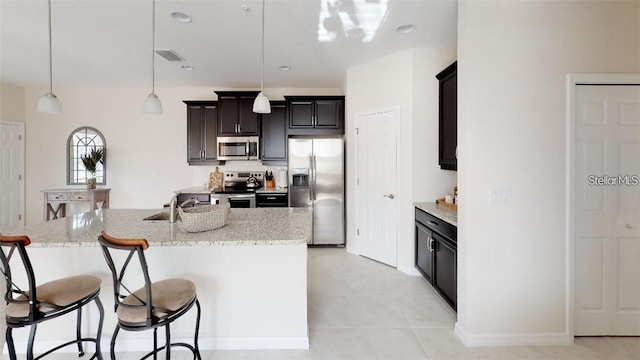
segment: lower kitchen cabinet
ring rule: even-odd
[[[415,230],[416,256],[415,260],[417,268],[427,280],[453,309],[457,310],[457,228],[454,226],[428,213],[416,208],[415,213]]]
[[[256,193],[256,207],[288,207],[288,193],[273,193]]]

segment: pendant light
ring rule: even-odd
[[[162,105],[160,100],[155,93],[155,11],[155,5],[156,1],[153,0],[152,11],[152,52],[151,50],[152,58],[152,91],[147,97],[144,103],[143,108],[143,112],[148,114],[161,115],[162,113]]]
[[[49,36],[49,64],[50,86],[50,91],[46,94],[41,97],[37,105],[37,111],[42,112],[56,114],[60,114],[63,112],[61,103],[60,102],[52,90],[52,46],[51,5],[51,0],[48,0],[48,14]]]
[[[262,57],[261,80],[261,92],[259,93],[254,101],[253,108],[253,112],[258,113],[271,113],[271,110],[269,100],[264,93],[264,77],[265,39],[265,0],[262,0]]]

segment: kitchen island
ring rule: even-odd
[[[102,342],[106,349],[116,323],[113,307],[113,287],[111,277],[97,240],[101,230],[119,238],[146,238],[150,246],[145,252],[152,281],[175,277],[188,278],[195,282],[202,307],[202,315],[199,340],[201,349],[308,349],[307,300],[307,245],[312,233],[312,212],[303,208],[279,208],[275,209],[232,209],[227,224],[220,229],[198,233],[186,233],[167,221],[145,221],[144,218],[162,211],[158,209],[142,210],[104,209],[6,231],[5,234],[27,234],[32,241],[28,251],[39,283],[66,276],[86,273],[100,276],[102,280],[101,300],[106,308]],[[56,323],[39,327],[36,339],[36,351],[70,336],[60,329],[73,329],[75,317],[67,316]],[[152,348],[152,333],[121,332],[118,338],[117,351],[142,351]],[[194,330],[195,311],[172,324],[172,338],[189,342]],[[95,330],[98,312],[90,307],[83,326],[90,333]],[[14,332],[17,349],[24,349],[29,331],[21,329]]]

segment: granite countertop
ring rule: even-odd
[[[457,227],[457,212],[447,208],[442,207],[434,203],[430,202],[414,202],[414,206],[419,209],[424,211],[448,223]]]
[[[288,193],[288,188],[278,188],[280,187],[270,188],[262,187],[258,189],[257,188],[256,193]]]
[[[31,247],[63,247],[98,246],[97,237],[103,229],[112,236],[124,238],[145,238],[151,246],[211,246],[282,245],[305,244],[312,238],[312,210],[305,208],[254,208],[250,209],[232,208],[226,226],[215,230],[196,233],[187,233],[180,230],[175,223],[170,223],[165,220],[146,221],[141,219],[163,211],[162,209],[101,209],[24,227],[11,229],[2,233],[6,235],[14,235],[23,234],[29,236],[32,241]]]

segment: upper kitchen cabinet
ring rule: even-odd
[[[289,112],[288,135],[314,135],[337,134],[344,134],[344,96],[285,96]]]
[[[214,101],[183,101],[187,106],[187,158],[189,165],[200,165],[213,164],[217,162],[217,134],[218,104]]]
[[[287,159],[287,109],[285,101],[271,101],[271,113],[267,114],[262,114],[261,126],[262,134],[262,150],[261,159],[263,164],[280,165],[286,165]]]
[[[223,136],[230,136],[259,135],[259,114],[253,113],[253,103],[256,97],[259,92],[255,91],[248,92],[228,91],[216,91],[218,98],[218,135]]]
[[[457,170],[457,156],[456,152],[457,146],[457,62],[455,62],[435,76],[439,81],[439,164],[442,170]]]

